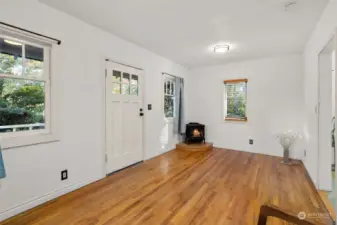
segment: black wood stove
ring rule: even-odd
[[[185,140],[185,142],[188,144],[193,143],[197,143],[204,142],[205,144],[205,125],[197,123],[190,123],[186,125]]]

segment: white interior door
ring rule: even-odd
[[[108,174],[141,161],[143,160],[142,141],[142,116],[139,114],[143,113],[142,104],[142,70],[135,69],[127,66],[112,62],[106,62],[106,162],[107,175]]]

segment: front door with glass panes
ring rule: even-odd
[[[106,162],[107,175],[108,174],[141,161],[143,160],[142,143],[142,116],[143,112],[142,105],[142,70],[137,69],[116,63],[107,61],[106,64]]]

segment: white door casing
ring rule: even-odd
[[[333,77],[332,81],[334,82],[334,86],[332,89],[332,96],[333,94],[332,101],[333,99],[332,104],[333,107],[332,112],[332,116],[335,117],[334,123],[334,128],[335,128],[334,132],[335,148],[337,148],[336,144],[337,134],[336,128],[337,108],[337,78],[336,74],[337,56],[337,29],[333,35],[333,36],[331,41],[333,46],[332,45],[331,52],[332,50],[331,56],[331,60],[332,62],[330,66],[331,66],[332,77]],[[329,197],[330,203],[334,202],[333,201],[331,202],[331,198],[335,200],[337,197],[336,189],[337,185],[337,180],[335,176],[331,176],[331,173],[329,177],[333,177],[332,180],[331,184],[332,188],[331,187],[332,192]],[[335,165],[335,171],[336,169],[337,159],[337,155],[335,151],[334,153],[334,148],[331,148],[333,153],[334,154],[330,154],[335,158],[332,160]],[[337,201],[335,201],[333,207],[336,214],[337,205]]]
[[[317,169],[317,182],[316,187],[320,190],[331,191],[332,187],[331,165],[334,161],[331,156],[333,155],[332,139],[331,132],[333,127],[332,118],[336,116],[335,113],[337,112],[333,109],[333,106],[336,110],[336,96],[337,92],[335,90],[337,80],[333,79],[334,67],[334,63],[336,52],[334,51],[336,48],[336,36],[334,33],[332,36],[318,55],[318,67],[319,71],[318,82],[318,101],[317,108],[316,112],[318,120],[317,119],[318,124],[317,129],[318,133],[317,138],[318,142]],[[334,80],[334,88],[332,84]]]
[[[144,71],[116,63],[108,61],[106,63],[106,146],[106,170],[107,174],[111,173],[141,161],[143,160],[142,137],[142,131],[143,121],[140,115],[142,107],[142,80],[143,72]]]

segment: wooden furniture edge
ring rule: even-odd
[[[258,225],[266,225],[267,223],[267,218],[269,217],[273,217],[281,219],[285,221],[299,225],[325,225],[321,223],[316,221],[309,218],[301,219],[295,214],[291,212],[283,210],[276,206],[271,204],[261,205],[258,221]]]

